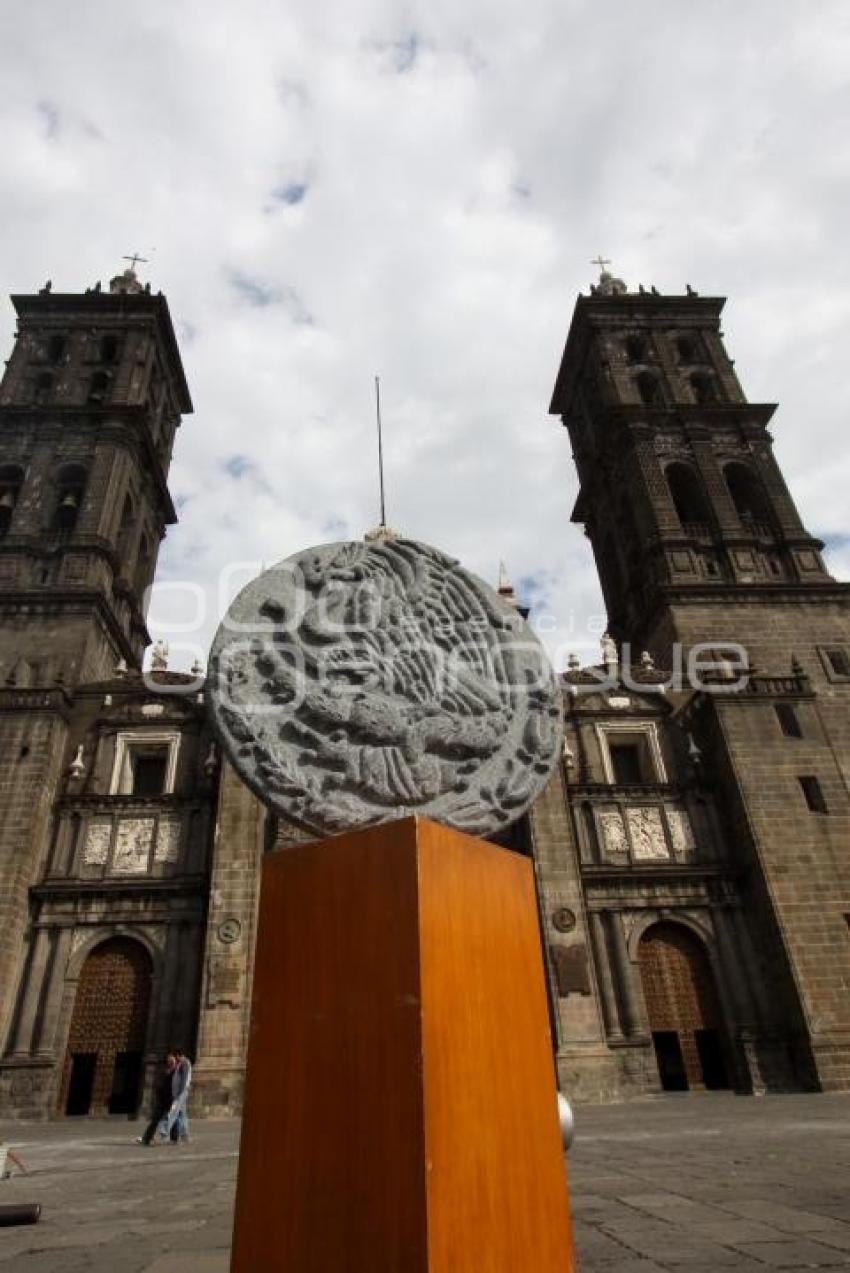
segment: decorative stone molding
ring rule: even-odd
[[[75,954],[89,938],[91,935],[91,929],[84,927],[77,927],[73,933],[71,945],[71,955]]]

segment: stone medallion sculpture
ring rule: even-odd
[[[294,555],[259,575],[234,600],[215,637],[209,661],[208,699],[214,725],[227,755],[244,781],[283,818],[320,837],[418,814],[474,835],[490,835],[519,817],[539,793],[561,752],[562,724],[559,687],[544,649],[515,607],[441,551],[408,539],[326,544]]]

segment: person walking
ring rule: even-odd
[[[172,1089],[173,1074],[178,1062],[173,1052],[169,1052],[165,1059],[163,1067],[155,1083],[154,1088],[151,1119],[142,1135],[136,1138],[137,1143],[149,1146],[159,1125],[167,1116],[173,1100]]]
[[[8,1179],[11,1175],[11,1171],[7,1166],[7,1161],[13,1163],[21,1174],[28,1174],[27,1169],[20,1158],[5,1141],[0,1140],[0,1179]]]
[[[188,1057],[182,1049],[176,1048],[174,1052],[176,1064],[171,1076],[171,1104],[165,1117],[160,1121],[159,1134],[161,1141],[170,1138],[176,1124],[180,1143],[188,1143],[190,1139],[187,1105],[192,1076],[192,1066]]]

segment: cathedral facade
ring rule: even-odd
[[[502,842],[534,860],[549,994],[553,1048],[562,1088],[575,1100],[613,1100],[660,1091],[729,1087],[744,1092],[850,1089],[850,586],[831,579],[781,477],[767,427],[773,407],[747,402],[722,341],[719,298],[634,293],[605,273],[575,308],[550,409],[568,429],[581,484],[575,512],[593,547],[610,621],[599,667],[570,666],[562,677],[566,731],[563,760],[542,795]],[[240,1112],[261,861],[296,834],[268,814],[219,754],[205,717],[203,670],[169,674],[161,659],[144,675],[145,593],[154,579],[159,543],[175,517],[167,477],[177,428],[192,406],[166,301],[127,270],[104,291],[14,296],[19,328],[0,388],[0,858],[0,1113],[5,1116],[132,1114],[143,1100],[162,1052],[179,1045],[195,1058],[194,1113]]]

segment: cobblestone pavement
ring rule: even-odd
[[[578,1108],[576,1141],[568,1157],[580,1273],[723,1273],[727,1270],[842,1268],[850,1267],[850,1096],[792,1096],[757,1099],[721,1095],[672,1096],[630,1105]],[[238,1134],[236,1122],[195,1122],[192,1145],[145,1149],[132,1142],[141,1126],[119,1121],[5,1125],[1,1130],[31,1168],[31,1177],[0,1181],[0,1202],[40,1200],[44,1212],[39,1225],[0,1230],[0,1273],[227,1273]]]

